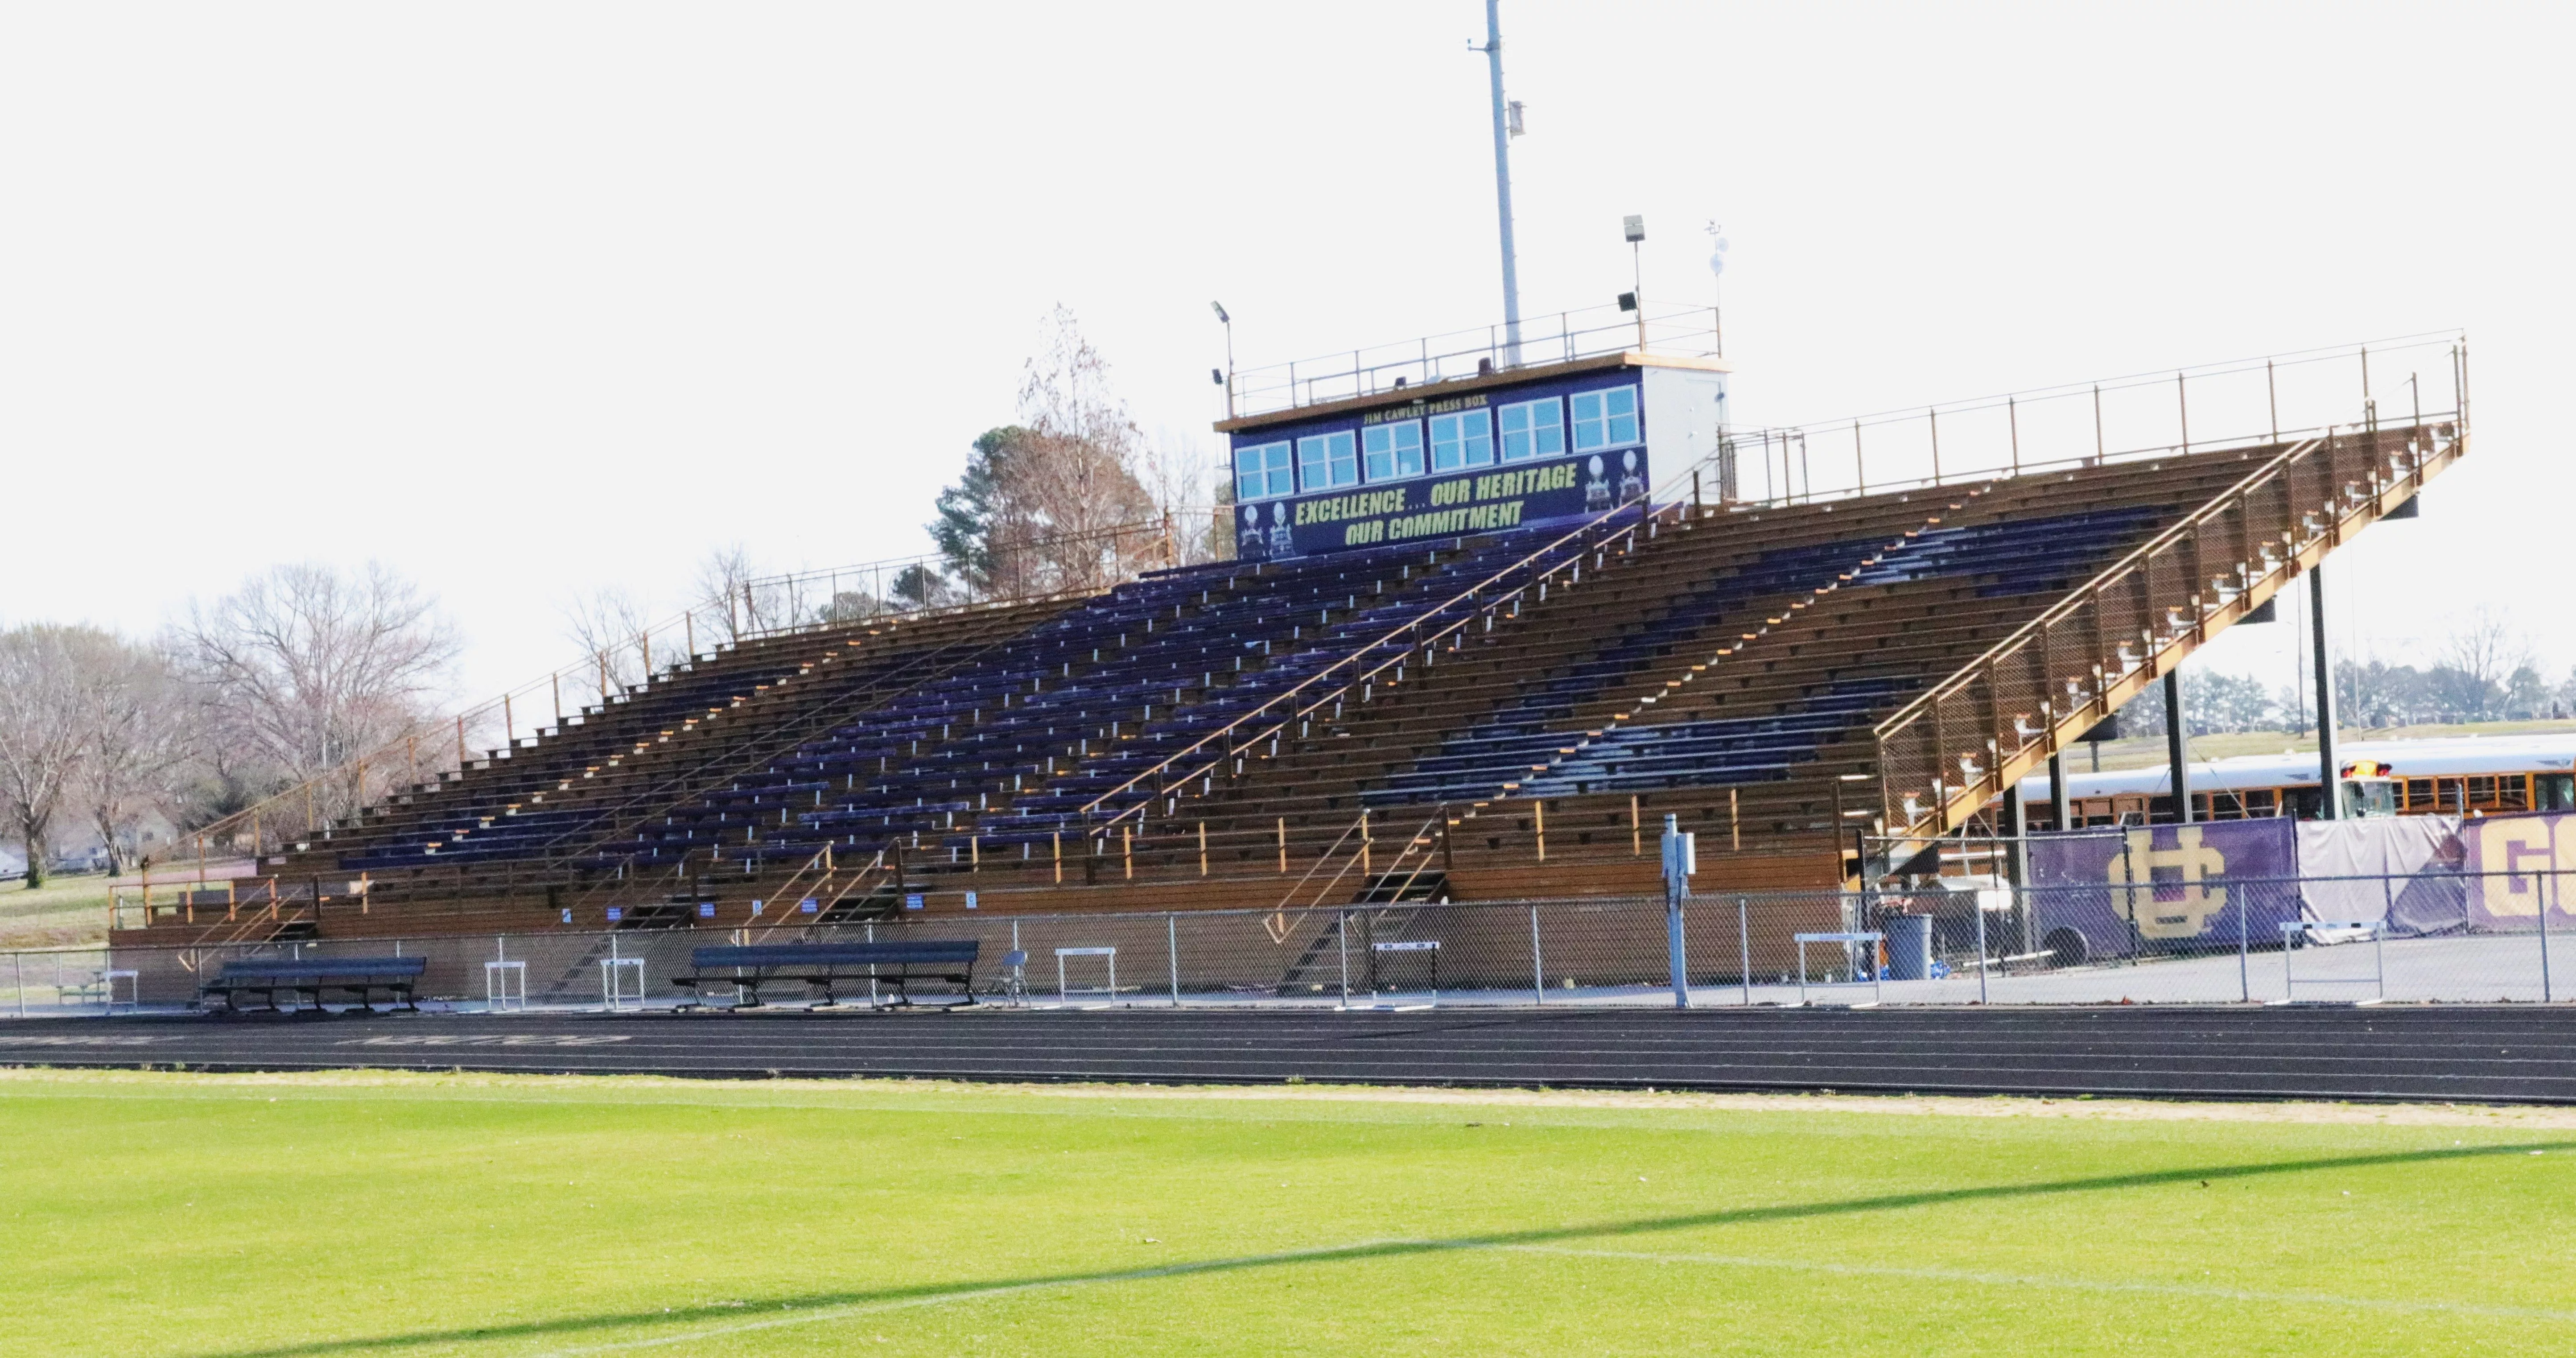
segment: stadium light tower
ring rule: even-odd
[[[1489,36],[1482,48],[1470,43],[1470,50],[1482,51],[1488,57],[1491,93],[1491,110],[1497,189],[1501,266],[1505,321],[1504,361],[1507,367],[1519,364],[1521,336],[1508,149],[1510,139],[1523,131],[1522,105],[1517,101],[1507,102],[1504,95],[1498,8],[1499,0],[1484,0]]]

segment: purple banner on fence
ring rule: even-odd
[[[2547,906],[2551,928],[2576,927],[2576,903],[2565,899],[2565,878],[2556,875],[2576,871],[2576,815],[2549,814],[2470,819],[2459,827],[2467,871],[2483,875],[2468,893],[2468,917],[2472,927],[2505,930],[2539,928],[2541,910]]]
[[[2295,834],[2291,820],[2265,819],[2034,835],[2029,846],[2037,931],[2045,945],[2063,955],[2096,956],[2235,943],[2241,928],[2251,939],[2277,939],[2279,924],[2300,917],[2296,888],[2285,884],[2237,885],[2247,879],[2294,878]]]

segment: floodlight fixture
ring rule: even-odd
[[[1230,324],[1230,316],[1220,302],[1211,301],[1212,310],[1221,323]]]
[[[1524,105],[1522,101],[1514,100],[1507,102],[1507,136],[1517,137],[1525,134]]]
[[[1625,217],[1623,221],[1624,239],[1629,243],[1635,244],[1645,239],[1645,233],[1642,215],[1631,215]]]

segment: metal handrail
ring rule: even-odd
[[[2374,420],[2295,443],[2163,532],[2131,551],[1873,728],[1884,812],[1900,837],[1917,837],[1965,801],[1980,807],[2003,788],[2005,765],[2036,744],[2055,750],[2067,732],[2107,714],[2111,690],[2126,676],[2162,672],[2156,658],[2176,646],[2196,646],[2213,620],[2232,604],[2249,611],[2252,599],[2272,577],[2290,578],[2302,553],[2339,542],[2350,520],[2378,513],[2381,499],[2403,487],[2420,488],[2429,472],[2466,442],[2465,414],[2454,410],[2384,430]],[[2090,684],[2053,672],[2038,676],[2036,707],[2048,715],[2044,728],[2015,731],[2023,739],[2008,756],[2001,748],[2000,670],[2090,608],[2095,609],[2094,640],[2083,656]],[[2368,442],[2371,496],[2320,523],[2294,497],[2289,478],[2323,451],[2330,461],[2339,440],[2357,435]],[[2195,563],[2185,588],[2159,596],[2150,568],[2185,544],[2233,526],[2245,550],[2221,562],[2242,583],[2225,591],[2203,561]],[[1938,727],[1942,704],[1983,687],[1995,709],[1979,741],[1983,767],[1963,759],[1960,780],[1949,779],[1945,762],[1955,753]],[[1930,757],[1930,806],[1920,806],[1891,780],[1891,743],[1928,720],[1935,726]],[[2148,584],[2137,615],[2151,624],[2139,635],[2114,638],[2099,614],[2114,588],[2135,580]],[[2281,487],[2284,524],[2262,526],[2259,540],[2282,542],[2286,549],[2274,563],[2255,549],[2254,496]],[[2393,480],[2380,476],[2382,447],[2390,436],[2404,436],[2409,462]],[[2054,687],[2063,681],[2081,701],[2062,711]],[[2158,642],[2152,620],[2163,617],[2165,637]],[[2134,658],[2125,653],[2131,640],[2146,643]],[[2339,504],[2345,488],[2332,487]]]
[[[456,731],[459,771],[477,762],[466,754],[465,733],[499,715],[511,749],[519,743],[512,700],[553,693],[559,705],[561,676],[587,670],[597,653],[432,722],[415,723],[399,735],[224,817],[184,832],[204,858],[206,844],[254,831],[260,841],[311,842],[277,826],[272,817],[292,812],[294,801],[346,781],[356,782],[362,819],[366,808],[379,803],[366,797],[367,765],[408,756],[417,789],[417,746],[426,739],[442,751],[430,765],[441,772],[449,765],[442,752],[451,724]],[[771,628],[718,627],[712,604],[696,606],[642,629],[635,639],[649,659],[653,636],[683,633],[682,660],[649,669],[643,686],[747,642],[881,621],[910,621],[1063,597],[1083,597],[1100,592],[1093,586],[1060,589],[966,598],[959,602],[910,609],[890,608],[860,617],[820,622],[793,621]],[[785,589],[794,598],[802,585],[823,581],[828,588],[843,579],[900,577],[904,570],[930,566],[945,559],[931,554],[763,577],[742,582],[753,598]],[[1024,551],[1094,540],[1116,540],[1133,533],[1169,534],[1171,521],[1167,517],[1041,540],[1026,545]],[[332,830],[352,817],[326,815],[305,827],[304,835],[330,839]],[[709,640],[726,637],[711,651],[697,650],[694,632],[702,616],[709,627]],[[602,688],[597,709],[602,713],[623,697]],[[541,738],[549,723],[532,720],[529,738]],[[255,857],[266,852],[265,843],[253,842],[248,851]],[[568,723],[558,714],[554,727],[560,733]]]
[[[1542,333],[1544,313],[1521,321],[1517,340],[1500,324],[1366,347],[1226,373],[1229,417],[1239,417],[1293,410],[1331,401],[1386,394],[1440,381],[1630,351],[1708,358],[1721,354],[1719,315],[1715,306],[1694,304],[1639,313],[1607,305],[1558,312],[1554,334]]]
[[[1481,591],[1630,511],[1644,507],[1638,523],[1615,528],[1594,545],[1604,547],[1621,533],[1632,534],[1661,511],[1653,510],[1653,490],[1627,500],[1524,555],[1463,590],[1428,607],[1302,681],[1086,803],[1079,812],[1086,820],[1105,803],[1154,777],[1158,793],[1168,790],[1174,781],[1164,776],[1171,768],[1214,742],[1254,723],[1345,668],[1358,663],[1457,604],[1474,599]],[[1402,652],[1359,674],[1249,740],[1228,744],[1224,754],[1179,778],[1180,783],[1200,776],[1231,756],[1372,681],[1379,674],[1408,660],[1417,645],[1430,646],[1463,628],[1481,614],[1487,616],[1563,570],[1580,568],[1580,552],[1490,601],[1484,607],[1404,647]],[[1096,827],[1100,831],[1120,823],[1131,811],[1121,811]],[[1715,461],[1715,454],[1691,463],[1691,471]]]

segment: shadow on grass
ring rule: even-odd
[[[667,1310],[571,1317],[496,1326],[418,1331],[377,1337],[318,1340],[272,1347],[216,1351],[209,1358],[298,1358],[451,1344],[554,1337],[568,1339],[634,1327],[682,1326],[717,1320],[736,1321],[746,1328],[829,1319],[835,1311],[910,1305],[1067,1286],[1246,1271],[1289,1265],[1430,1255],[1445,1252],[1619,1238],[1709,1226],[1755,1224],[1886,1211],[2311,1172],[2529,1155],[2536,1152],[2576,1150],[2576,1141],[2546,1141],[2322,1158],[2263,1164],[2185,1168],[2034,1183],[1920,1191],[1825,1202],[1711,1211],[1427,1240],[1391,1240],[1136,1268],[811,1293],[743,1306],[697,1306]],[[665,1341],[662,1335],[634,1340],[638,1348]],[[681,1333],[666,1342],[685,1342],[690,1336]]]

